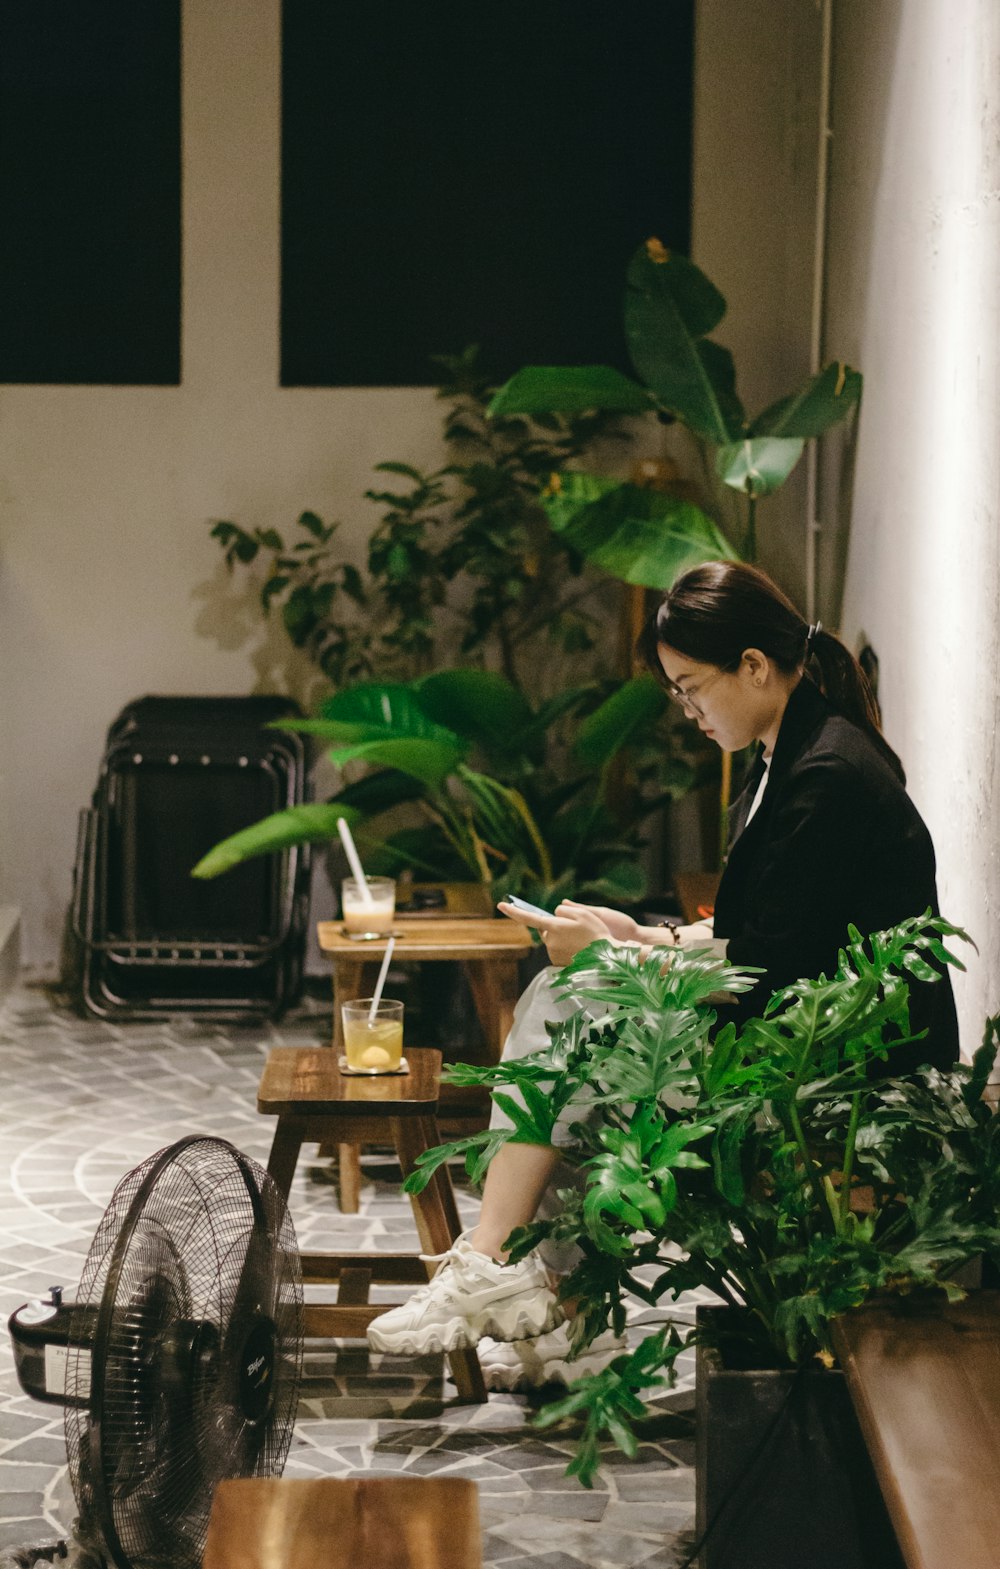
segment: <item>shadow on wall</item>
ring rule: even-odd
[[[211,576],[194,586],[190,595],[199,607],[194,623],[196,636],[207,639],[223,652],[243,652],[255,675],[247,695],[278,694],[293,697],[309,713],[330,690],[330,682],[303,652],[293,647],[284,628],[279,612],[263,615],[260,598],[261,581],[251,573],[231,574],[224,561],[219,560]]]

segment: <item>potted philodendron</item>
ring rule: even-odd
[[[549,1144],[556,1119],[578,1106],[574,1145],[564,1153],[579,1175],[559,1216],[514,1233],[515,1258],[546,1238],[578,1244],[581,1260],[561,1284],[564,1297],[580,1300],[581,1347],[609,1324],[624,1329],[626,1292],[661,1307],[694,1288],[709,1288],[720,1304],[691,1330],[671,1322],[540,1414],[543,1425],[573,1418],[584,1425],[571,1472],[590,1485],[603,1433],[632,1453],[645,1393],[664,1388],[680,1351],[699,1347],[699,1521],[709,1533],[701,1562],[714,1566],[888,1566],[894,1550],[885,1520],[864,1527],[849,1479],[865,1455],[855,1427],[854,1452],[845,1454],[837,1436],[852,1420],[833,1354],[830,1321],[879,1295],[959,1294],[954,1272],[974,1258],[1000,1253],[1000,1131],[982,1097],[996,1049],[995,1019],[972,1065],[892,1078],[892,1047],[911,1038],[908,1007],[910,981],[933,983],[947,964],[961,964],[944,943],[965,933],[929,912],[866,939],[852,927],[835,976],[804,980],[774,996],[742,1030],[719,1024],[718,994],[748,990],[754,979],[707,952],[678,951],[669,962],[605,940],[591,945],[562,972],[561,985],[581,1006],[567,1021],[553,1026],[546,1051],[488,1069],[452,1068],[453,1080],[492,1085],[514,1122],[428,1153],[412,1183],[425,1182],[439,1161],[462,1153],[476,1179],[505,1140]],[[748,1373],[737,1393],[712,1391],[710,1374],[730,1366]],[[790,1443],[776,1449],[779,1426]]]

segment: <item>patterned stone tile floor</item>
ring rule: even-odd
[[[45,990],[23,988],[10,995],[0,1010],[0,1305],[4,1326],[10,1311],[58,1281],[71,1297],[90,1243],[117,1180],[149,1154],[193,1131],[224,1137],[257,1159],[266,1160],[273,1124],[255,1112],[255,1089],[265,1054],[272,1045],[309,1045],[328,1038],[329,1004],[311,998],[279,1025],[225,1026],[187,1018],[120,1024],[80,1018]],[[459,1403],[442,1357],[380,1359],[357,1345],[310,1341],[287,1477],[412,1473],[471,1477],[478,1483],[486,1564],[534,1569],[614,1569],[624,1564],[669,1569],[684,1562],[693,1526],[693,1399],[690,1367],[656,1405],[633,1461],[609,1447],[595,1487],[588,1492],[563,1473],[573,1449],[572,1432],[533,1430],[532,1415],[551,1393],[493,1394],[484,1407]],[[6,1329],[0,1336],[0,1550],[68,1535],[76,1512],[67,1470],[60,1408],[36,1403],[19,1391]],[[345,1217],[337,1207],[328,1171],[305,1152],[289,1203],[301,1246],[316,1249],[417,1249],[412,1217],[389,1158],[376,1152],[365,1158],[361,1214]],[[478,1199],[468,1188],[457,1187],[464,1223],[475,1220]]]

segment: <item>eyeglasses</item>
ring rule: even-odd
[[[697,699],[698,694],[702,694],[727,671],[721,669],[695,686],[684,689],[665,677],[665,686],[668,693],[686,712],[698,718],[706,717],[703,709]]]

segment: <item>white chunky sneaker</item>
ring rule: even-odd
[[[547,1274],[539,1258],[534,1253],[514,1265],[503,1265],[471,1248],[465,1232],[444,1255],[424,1256],[428,1261],[439,1260],[438,1270],[426,1285],[417,1288],[406,1302],[375,1319],[367,1328],[370,1348],[383,1352],[412,1355],[472,1348],[487,1334],[497,1339],[512,1339],[540,1334],[557,1325],[566,1314],[549,1285]]]
[[[615,1357],[628,1351],[627,1338],[616,1336],[610,1329],[601,1335],[576,1359],[569,1360],[571,1341],[570,1325],[565,1322],[551,1331],[535,1338],[506,1342],[485,1338],[479,1342],[477,1353],[487,1389],[510,1392],[540,1387],[549,1383],[559,1383],[567,1386],[583,1376],[603,1371]]]

